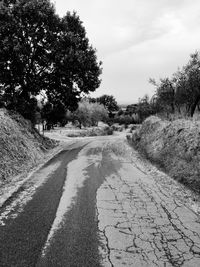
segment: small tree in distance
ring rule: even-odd
[[[81,100],[83,101],[79,102],[78,108],[75,113],[75,117],[79,122],[80,129],[81,128],[83,124],[84,127],[89,126],[97,126],[99,121],[106,121],[108,117],[108,113],[104,106],[98,103],[91,103],[87,100]]]
[[[119,107],[116,100],[113,95],[107,95],[105,94],[100,97],[96,98],[96,101],[101,104],[104,105],[104,106],[107,110],[109,114],[109,116],[112,115],[112,112],[120,110],[119,109]]]

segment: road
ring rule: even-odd
[[[116,136],[112,137],[100,137],[78,140],[70,145],[63,145],[62,151],[55,156],[42,167],[34,173],[30,177],[0,208],[0,267],[7,267],[16,266],[23,267],[53,267],[60,266],[64,267],[123,266],[183,266],[194,267],[200,266],[200,217],[194,206],[193,196],[179,184],[153,167],[150,163],[143,163],[122,137]]]

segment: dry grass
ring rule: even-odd
[[[37,163],[38,163],[48,149],[55,146],[55,141],[51,141],[51,140],[42,136],[32,127],[30,123],[23,119],[20,115],[16,114],[12,114],[4,109],[0,109],[0,181],[5,180],[9,177],[20,173],[24,171],[25,169],[33,167]]]
[[[196,190],[200,192],[200,121],[181,119],[175,120],[171,122],[162,120],[156,117],[152,116],[145,120],[143,124],[140,129],[136,130],[134,134],[129,139],[134,146],[142,152],[152,161],[156,163],[161,167],[165,169],[171,176]]]
[[[81,128],[71,127],[59,128],[55,128],[55,130],[51,130],[51,133],[57,132],[61,134],[66,137],[84,137],[97,136],[112,135],[113,133],[113,132],[112,128],[106,125],[102,125],[104,126],[92,127],[88,127],[80,129]]]

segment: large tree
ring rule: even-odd
[[[59,101],[67,108],[72,109],[76,109],[78,101],[82,93],[86,94],[96,89],[100,85],[101,63],[97,62],[96,52],[89,43],[85,29],[76,13],[68,13],[62,19],[56,15],[53,4],[48,0],[25,0],[7,1],[5,0],[1,2],[0,15],[0,84],[2,85],[1,96],[6,106],[12,108],[17,108],[19,105],[19,99],[29,103],[32,97],[38,95],[42,90],[45,91],[50,102],[55,103]]]
[[[3,1],[0,11],[0,82],[4,87],[6,98],[7,101],[13,104],[17,99],[22,98],[29,100],[32,95],[37,95],[43,89],[48,88],[50,76],[53,70],[53,61],[52,48],[56,40],[58,20],[53,7],[50,1],[42,0],[21,0],[19,1]]]
[[[87,94],[90,92],[95,91],[95,89],[99,87],[101,81],[99,77],[101,73],[101,62],[97,61],[96,51],[89,43],[89,41],[86,35],[86,32],[79,17],[75,12],[72,14],[68,12],[62,19],[60,24],[59,37],[58,41],[55,48],[55,60],[54,71],[52,77],[52,82],[53,86],[47,92],[48,97],[53,101],[54,99],[58,99],[62,100],[65,105],[71,110],[76,110],[78,102],[82,93]]]

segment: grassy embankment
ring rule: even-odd
[[[128,139],[131,144],[150,160],[155,163],[165,171],[172,177],[193,189],[196,191],[200,192],[200,122],[196,121],[181,119],[170,122],[171,121],[164,121],[157,117],[151,116],[145,120],[141,127],[134,132]]]
[[[55,147],[56,142],[49,139],[40,135],[37,130],[33,128],[29,122],[23,119],[20,115],[11,113],[4,109],[0,109],[0,183],[6,181],[9,177],[20,174],[20,173],[33,167],[41,160],[49,149]]]

